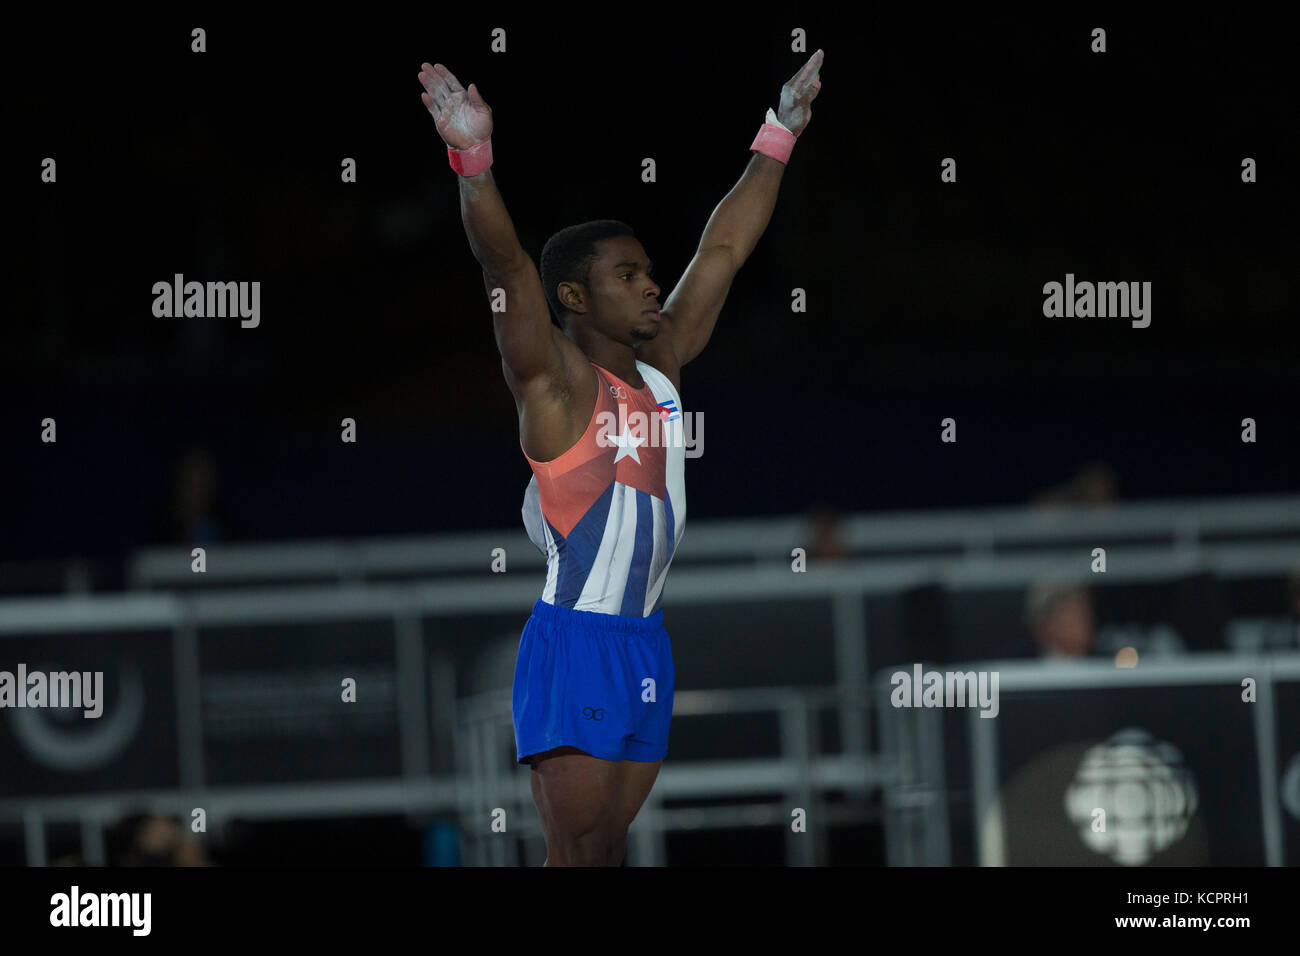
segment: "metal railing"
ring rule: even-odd
[[[1289,547],[1300,548],[1300,495],[1245,498],[1119,503],[1102,506],[1009,507],[988,509],[845,515],[836,529],[849,558],[895,560],[902,554],[918,559],[980,557],[1017,549],[1054,547],[1059,550],[1087,542],[1140,547],[1142,542],[1191,554],[1229,534],[1240,542],[1267,545],[1279,534],[1289,535]],[[470,534],[213,545],[207,549],[209,561],[202,583],[272,582],[315,578],[348,583],[384,576],[414,576],[488,569],[495,549],[504,548],[512,566],[527,569],[544,567],[544,558],[520,528]],[[813,530],[807,517],[790,516],[764,519],[692,521],[674,558],[674,567],[727,561],[788,562],[793,547],[810,548]],[[196,583],[187,546],[140,549],[129,561],[128,582],[133,589],[184,586]]]

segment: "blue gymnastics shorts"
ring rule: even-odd
[[[669,637],[662,624],[663,610],[642,618],[564,608],[538,599],[521,635],[513,684],[513,715],[518,763],[529,763],[532,755],[561,746],[572,746],[598,758],[614,761],[628,760],[655,762],[666,757],[673,702],[675,675]]]

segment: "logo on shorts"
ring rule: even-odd
[[[604,713],[603,708],[593,708],[588,706],[583,708],[582,715],[584,719],[590,719],[600,721],[604,719]]]

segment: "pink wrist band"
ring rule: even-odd
[[[766,121],[760,128],[750,148],[750,152],[760,152],[787,165],[796,139],[795,135],[782,127]]]
[[[452,169],[462,176],[472,176],[480,174],[491,166],[493,161],[490,138],[468,149],[461,151],[448,146],[448,158]]]

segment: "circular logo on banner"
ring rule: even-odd
[[[1293,818],[1300,822],[1300,753],[1296,753],[1289,762],[1281,782],[1280,789],[1281,804]]]
[[[142,675],[136,667],[130,664],[119,671],[119,690],[117,705],[111,712],[106,708],[100,717],[87,718],[83,707],[25,707],[12,710],[14,736],[21,747],[34,761],[48,768],[65,772],[80,772],[98,769],[118,756],[135,737],[141,726],[144,707],[144,692]]]
[[[1066,811],[1085,845],[1094,852],[1105,854],[1121,865],[1141,865],[1183,837],[1197,808],[1197,787],[1178,749],[1170,743],[1155,741],[1146,731],[1132,728],[1117,732],[1106,741],[1088,749],[1065,795]]]

